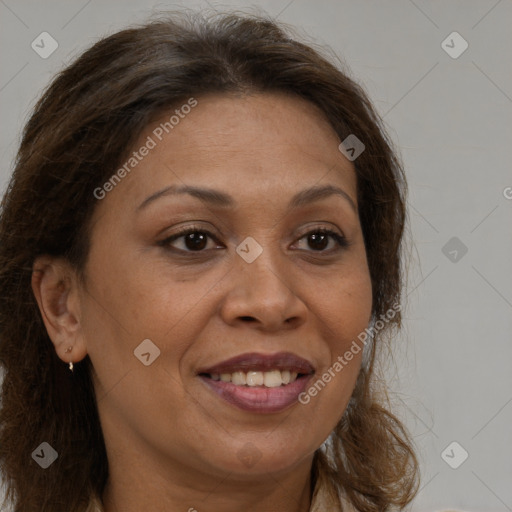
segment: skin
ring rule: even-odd
[[[312,103],[276,92],[245,96],[210,95],[197,98],[199,104],[95,207],[91,247],[86,269],[86,288],[81,287],[73,270],[62,259],[40,256],[34,264],[33,289],[58,356],[65,362],[82,360],[88,353],[94,367],[93,378],[111,473],[103,497],[105,512],[184,510],[236,512],[308,511],[311,503],[310,474],[313,455],[339,421],[350,399],[361,364],[361,352],[307,405],[296,403],[280,413],[260,414],[239,410],[212,393],[196,375],[196,370],[246,352],[274,353],[288,350],[312,362],[320,377],[350,346],[371,319],[371,283],[359,218],[346,199],[334,194],[292,211],[286,208],[293,194],[312,186],[330,184],[344,189],[357,207],[356,170],[338,149],[340,140],[321,112]],[[148,196],[172,184],[206,186],[231,194],[238,204],[233,208],[220,208],[188,195],[163,196],[138,212],[136,208]],[[157,243],[191,225],[213,232],[198,253],[182,236],[165,249]],[[306,235],[320,226],[346,236],[351,245],[343,249],[330,236],[319,251]],[[249,264],[234,251],[248,235],[254,238],[264,250],[256,260]],[[162,351],[152,364],[145,366],[134,355],[135,348],[148,338]],[[168,112],[147,128],[133,148],[138,150],[159,123],[170,118]]]

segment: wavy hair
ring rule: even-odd
[[[301,41],[289,26],[274,21],[266,14],[229,13],[205,15],[192,11],[170,12],[99,40],[58,73],[40,97],[24,129],[11,180],[0,207],[0,364],[3,371],[0,417],[0,471],[9,501],[17,512],[84,512],[92,492],[101,496],[108,477],[108,464],[91,377],[92,365],[88,355],[75,366],[73,377],[55,353],[30,285],[35,257],[42,254],[64,257],[72,264],[81,280],[87,260],[92,226],[90,220],[97,201],[92,192],[112,176],[144,128],[153,119],[188,97],[211,93],[247,94],[280,91],[302,97],[320,108],[341,140],[353,133],[365,144],[365,150],[355,162],[359,211],[373,291],[372,318],[374,322],[399,301],[404,278],[402,254],[407,187],[403,167],[380,119],[363,88],[350,78],[343,64],[335,65],[322,47]],[[410,504],[419,486],[418,462],[407,430],[390,409],[388,389],[374,368],[393,332],[402,325],[399,311],[367,346],[351,401],[327,442],[316,451],[313,461],[312,483],[321,478],[336,501],[341,494],[360,512],[381,512]],[[45,440],[59,453],[57,460],[44,472],[32,459],[32,452]]]

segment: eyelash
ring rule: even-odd
[[[192,226],[183,229],[158,243],[161,246],[171,251],[177,251],[184,254],[199,254],[207,250],[195,251],[183,250],[170,247],[170,243],[180,238],[193,233],[201,233],[206,235],[219,244],[219,242],[216,236],[208,230],[204,228]],[[323,234],[331,236],[335,240],[338,245],[337,249],[327,251],[323,250],[319,251],[311,251],[315,253],[330,253],[345,249],[351,245],[349,241],[345,237],[334,231],[327,228],[316,228],[302,235],[299,239],[300,240],[312,234]]]

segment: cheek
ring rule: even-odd
[[[183,374],[182,361],[193,341],[201,336],[201,331],[215,312],[213,300],[216,284],[221,285],[224,272],[204,273],[186,280],[177,279],[164,265],[150,265],[125,258],[99,268],[95,274],[91,294],[85,295],[87,308],[84,312],[88,351],[99,379],[100,389],[109,390],[130,371],[132,377],[138,378],[144,387],[155,383],[155,369],[162,368],[166,370],[162,375],[164,379],[158,389],[165,389],[164,383],[172,377],[173,389],[168,391],[177,401],[176,388],[181,389]],[[144,354],[149,351],[158,355],[148,368],[137,357],[137,353]],[[161,404],[154,408],[159,409]]]
[[[322,408],[325,415],[330,417],[334,424],[340,418],[351,396],[360,368],[364,346],[358,337],[367,327],[371,317],[372,299],[372,292],[371,281],[367,267],[361,265],[360,269],[349,272],[340,272],[337,278],[332,277],[325,293],[319,293],[313,300],[319,306],[315,309],[317,326],[322,338],[326,343],[329,355],[322,359],[326,362],[318,371],[308,393],[311,397],[312,403],[317,400],[317,406]],[[324,398],[319,400],[315,396]]]
[[[338,340],[334,343],[341,349],[367,327],[371,317],[372,301],[372,286],[368,268],[364,265],[358,265],[349,270],[344,270],[332,276],[326,284],[324,291],[319,291],[315,300],[319,306],[322,315],[322,319],[328,329],[328,339]]]

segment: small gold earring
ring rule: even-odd
[[[73,372],[73,363],[71,360],[69,363],[69,370]],[[73,350],[71,349],[74,347],[70,346],[66,349],[66,351],[64,352],[68,353]]]

